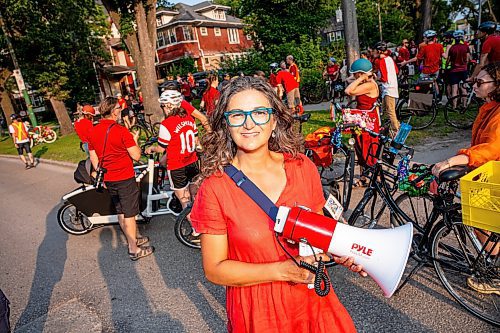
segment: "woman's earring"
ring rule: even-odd
[[[273,130],[271,135],[273,139],[274,138],[276,137],[276,133],[275,130]]]

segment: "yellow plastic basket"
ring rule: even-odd
[[[464,224],[498,233],[500,233],[500,161],[490,161],[466,175],[460,179],[461,194],[462,214]]]

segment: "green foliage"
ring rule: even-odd
[[[183,76],[188,75],[186,74],[190,72],[192,73],[197,72],[197,67],[193,58],[184,57],[176,63],[172,65],[168,72],[167,71],[167,75],[173,75],[174,77],[179,74],[179,75]]]

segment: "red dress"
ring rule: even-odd
[[[366,166],[371,166],[375,164],[377,160],[374,156],[376,155],[377,147],[378,143],[378,139],[373,137],[369,133],[363,132],[357,136],[357,140],[358,146],[356,150],[357,155],[361,165]],[[357,109],[362,110],[370,110],[377,101],[377,97],[371,97],[367,95],[359,95],[356,99],[357,105]],[[380,130],[380,117],[377,109],[370,112],[370,118],[373,118],[374,127],[373,131],[378,133]]]
[[[332,289],[327,297],[320,297],[304,284],[294,284],[286,282],[273,282],[244,287],[226,287],[226,306],[229,332],[254,332],[258,333],[275,332],[285,333],[290,332],[356,332],[351,318]],[[266,263],[283,261],[288,258],[277,242],[273,231],[274,223],[226,174],[209,176],[202,184],[198,192],[191,214],[192,225],[199,233],[227,235],[228,241],[228,259],[251,263]],[[300,205],[306,206],[315,211],[321,211],[325,201],[322,194],[321,182],[315,165],[305,155],[299,155],[299,159],[293,159],[285,154],[286,185],[276,204],[289,206]],[[280,240],[292,255],[298,255],[298,246]]]

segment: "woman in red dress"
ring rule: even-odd
[[[216,109],[209,119],[213,131],[203,136],[202,141],[205,150],[202,163],[202,182],[192,209],[191,218],[193,227],[201,234],[203,265],[207,279],[216,284],[227,286],[227,306],[228,332],[354,332],[355,328],[349,315],[332,290],[326,297],[320,297],[306,286],[314,280],[314,274],[297,266],[282,249],[278,241],[294,256],[298,256],[298,245],[290,244],[280,237],[276,239],[273,229],[275,222],[222,171],[224,166],[231,164],[240,170],[271,200],[278,206],[306,206],[317,212],[321,212],[325,202],[318,172],[314,164],[299,152],[302,139],[292,128],[293,119],[272,89],[264,80],[251,77],[241,77],[231,81],[222,93]],[[340,258],[334,257],[335,261],[365,276],[361,266],[354,265],[352,258]],[[300,259],[312,263],[314,257],[305,257]]]
[[[207,78],[207,89],[203,94],[202,99],[200,105],[200,109],[204,109],[206,111],[206,115],[209,116],[214,112],[217,103],[220,95],[219,91],[217,89],[219,83],[218,76],[214,74],[210,74]]]
[[[346,87],[345,92],[347,95],[356,97],[356,108],[359,110],[364,110],[363,114],[368,117],[373,125],[372,130],[378,133],[380,128],[380,119],[378,111],[378,107],[370,112],[365,111],[371,110],[374,106],[379,96],[379,90],[372,71],[372,64],[366,59],[361,58],[355,61],[351,66],[350,73],[354,75],[355,80]],[[375,157],[378,143],[378,139],[371,136],[367,132],[362,132],[357,138],[356,153],[360,163],[361,175],[364,167],[374,165],[377,160]],[[359,185],[365,185],[367,181],[365,176],[361,176]]]

